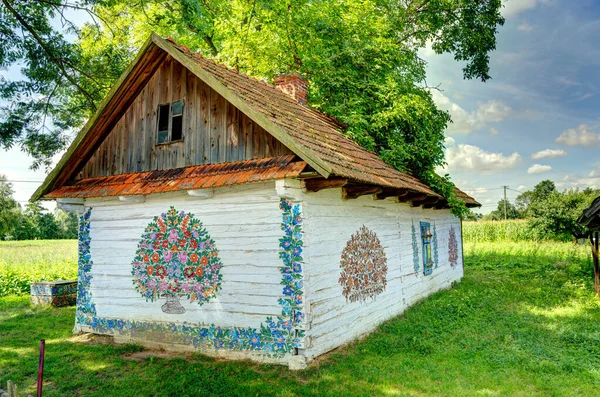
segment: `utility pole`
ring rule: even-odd
[[[508,186],[505,185],[503,186],[504,190],[504,219],[507,220],[507,190]]]

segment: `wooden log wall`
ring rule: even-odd
[[[90,219],[91,253],[93,264],[91,272],[91,292],[97,309],[98,317],[126,319],[153,322],[182,322],[229,327],[233,326],[258,328],[268,317],[281,315],[281,307],[277,300],[281,297],[281,265],[279,240],[282,236],[280,202],[272,182],[218,189],[214,197],[208,200],[193,198],[181,192],[147,196],[145,203],[131,203],[110,199],[94,199],[86,201],[86,205],[93,208]],[[217,297],[202,305],[182,298],[181,303],[187,311],[183,314],[168,314],[160,310],[165,298],[155,302],[147,302],[135,289],[132,282],[132,262],[135,257],[138,244],[146,226],[157,216],[168,211],[170,206],[174,206],[177,210],[192,213],[200,220],[214,241],[222,264],[222,288]]]
[[[167,56],[155,73],[95,153],[88,161],[79,174],[77,179],[145,171],[160,170],[194,165],[218,163],[270,157],[291,152],[273,137],[171,57]],[[162,145],[156,145],[158,105],[175,102],[179,100],[184,100],[183,131],[183,141]]]
[[[341,200],[341,188],[334,188],[304,195],[303,205],[305,220],[304,229],[307,248],[305,252],[309,280],[307,290],[307,349],[302,352],[309,360],[374,329],[380,323],[404,311],[408,306],[440,289],[449,287],[453,281],[458,280],[463,276],[460,221],[447,210],[413,208],[407,203],[397,203],[395,199],[373,200],[372,196],[362,196],[356,199]],[[364,225],[376,234],[383,246],[387,259],[387,285],[385,290],[374,299],[368,299],[364,302],[347,302],[339,280],[341,255],[348,241]],[[420,228],[420,221],[430,222],[432,232],[435,221],[439,261],[438,268],[434,268],[432,274],[427,276],[423,274],[423,258]],[[457,240],[459,260],[456,266],[451,267],[448,261],[448,243],[450,226],[454,227]],[[414,221],[419,253],[419,272],[414,271],[411,226]]]

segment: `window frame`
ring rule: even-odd
[[[185,103],[183,99],[181,99],[176,101],[164,103],[159,103],[157,106],[157,116],[155,136],[156,140],[156,146],[168,145],[173,143],[184,142],[184,136],[183,119],[184,115]],[[159,133],[166,131],[164,130],[159,130],[161,123],[161,108],[165,106],[169,106],[168,117],[167,130],[167,140],[163,142],[158,142],[159,138]],[[173,140],[173,117],[181,117],[181,138]],[[181,103],[181,113],[176,115],[173,114],[174,105],[180,103]]]
[[[422,254],[423,274],[426,276],[432,274],[434,265],[432,248],[432,238],[433,236],[431,232],[431,222],[421,221],[420,224],[420,231],[422,243]],[[426,231],[428,234],[424,234]]]

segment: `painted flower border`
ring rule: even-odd
[[[414,221],[410,221],[412,222],[411,226],[412,240],[413,262],[413,266],[416,273],[418,273],[420,269],[419,254],[418,244],[417,239],[416,229],[414,225]]]
[[[281,316],[269,317],[257,328],[248,328],[234,327],[222,328],[213,324],[207,327],[202,327],[187,322],[179,323],[149,322],[97,317],[96,308],[93,302],[90,287],[92,277],[90,273],[93,264],[90,251],[90,217],[92,208],[87,209],[80,219],[79,236],[79,255],[78,272],[79,277],[77,298],[76,321],[78,325],[90,327],[93,331],[98,333],[127,335],[133,338],[139,337],[145,333],[150,333],[154,336],[168,335],[178,339],[183,345],[192,345],[199,349],[225,349],[241,351],[255,351],[270,357],[280,358],[303,346],[304,332],[303,291],[303,236],[301,210],[300,204],[294,204],[289,200],[281,198],[279,206],[282,212],[281,230],[285,233],[279,241],[280,251],[279,255],[283,265],[280,269],[282,276],[282,296],[278,301],[282,308]]]

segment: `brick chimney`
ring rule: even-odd
[[[293,73],[289,74],[285,74],[279,75],[274,78],[274,85],[280,90],[286,94],[290,96],[302,105],[306,105],[308,97],[308,81],[301,75],[297,73]]]

